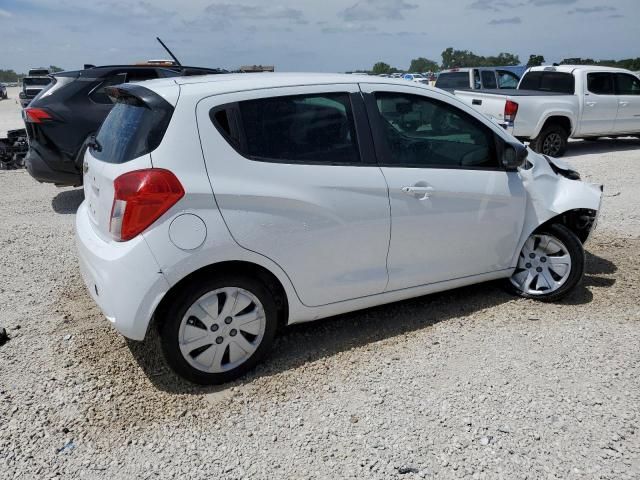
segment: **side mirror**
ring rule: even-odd
[[[508,171],[515,171],[525,163],[528,155],[528,150],[525,145],[518,143],[506,143],[502,152],[502,157],[501,161],[504,168]]]

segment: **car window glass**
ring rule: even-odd
[[[468,72],[462,72],[448,73],[449,72],[439,74],[435,85],[436,87],[445,89],[448,88],[469,88],[469,76]]]
[[[505,71],[498,71],[498,87],[502,89],[513,89],[517,88],[519,80],[518,76],[511,72]]]
[[[481,167],[494,168],[498,166],[495,153],[493,132],[464,111],[445,103],[420,96],[386,92],[378,92],[375,96],[389,150],[390,158],[384,163],[399,166],[449,168],[477,168]]]
[[[613,75],[609,73],[601,73],[587,73],[587,90],[593,94],[604,95],[614,95]]]
[[[482,71],[481,76],[482,76],[482,80],[483,88],[489,89],[493,89],[497,88],[496,78],[495,77],[495,73],[492,71]]]
[[[628,74],[616,74],[615,78],[616,80],[616,90],[617,94],[622,95],[640,95],[640,79]]]
[[[518,88],[524,90],[529,90],[544,91],[569,94],[574,94],[575,88],[575,80],[572,74],[568,73],[547,71],[533,71],[525,74]]]
[[[105,89],[108,87],[121,84],[127,81],[127,73],[119,73],[106,78],[99,86],[91,91],[89,95],[90,99],[96,103],[101,104],[112,104],[112,102],[107,94],[106,95]]]
[[[348,93],[328,93],[321,94],[275,97],[239,102],[237,109],[244,137],[242,153],[251,158],[257,160],[299,163],[351,164],[360,162],[356,138],[354,121]]]
[[[139,82],[152,79],[158,78],[158,74],[156,69],[150,68],[135,68],[128,72],[127,73],[127,82]]]
[[[474,78],[474,89],[479,89],[482,87],[480,79],[480,74],[478,70],[473,70]]]

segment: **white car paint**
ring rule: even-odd
[[[640,133],[640,95],[599,95],[589,91],[586,77],[591,73],[604,73],[634,75],[627,70],[609,67],[564,65],[555,67],[533,67],[524,74],[519,85],[520,90],[524,78],[528,72],[553,71],[571,74],[575,79],[575,94],[543,94],[528,96],[517,92],[499,93],[474,92],[459,90],[454,92],[462,101],[490,117],[504,123],[510,133],[519,138],[532,139],[538,136],[548,120],[552,117],[562,117],[567,119],[571,126],[569,136],[575,138],[595,136],[634,134]],[[505,103],[509,100],[520,105],[514,122],[504,122]]]
[[[289,325],[497,278],[508,278],[516,267],[517,255],[526,239],[542,222],[574,208],[599,209],[601,194],[599,187],[555,175],[543,156],[529,152],[530,168],[515,172],[466,170],[400,169],[360,166],[295,165],[247,160],[237,153],[212,125],[207,112],[214,106],[238,100],[308,92],[406,91],[449,103],[475,117],[505,142],[516,141],[506,131],[453,96],[439,90],[400,80],[342,75],[302,74],[256,74],[192,77],[155,80],[139,84],[167,98],[176,107],[162,142],[152,153],[122,164],[105,164],[86,152],[85,199],[75,220],[82,275],[92,295],[110,321],[126,337],[142,340],[159,301],[179,282],[200,269],[228,261],[246,261],[269,270],[282,285],[287,297]],[[126,242],[113,241],[108,232],[114,179],[121,174],[150,166],[172,170],[187,194],[140,235]],[[181,235],[171,232],[171,224],[184,214],[197,216],[206,226],[206,237],[195,248]],[[402,190],[423,181],[433,186],[433,200],[416,198]],[[194,234],[203,235],[200,226]]]

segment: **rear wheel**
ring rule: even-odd
[[[227,275],[217,278],[191,282],[173,298],[169,307],[161,316],[161,334],[163,350],[168,363],[177,374],[192,382],[200,384],[218,384],[230,381],[242,375],[255,366],[271,347],[277,328],[277,309],[273,298],[267,287],[256,279],[244,276]]]
[[[533,233],[526,241],[519,256],[516,269],[508,282],[508,286],[511,291],[526,298],[533,298],[545,301],[554,301],[563,297],[579,284],[582,278],[584,270],[585,256],[581,242],[575,234],[563,225],[559,224],[554,224]]]
[[[531,147],[534,151],[553,157],[561,157],[566,151],[568,139],[568,134],[564,128],[559,125],[549,125],[542,130],[538,136],[531,141]]]

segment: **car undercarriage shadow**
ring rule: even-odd
[[[156,388],[170,393],[189,394],[200,394],[213,393],[251,382],[256,378],[273,375],[325,357],[385,339],[426,328],[453,318],[470,317],[476,312],[518,299],[503,290],[499,282],[489,282],[367,309],[309,323],[294,325],[283,329],[276,340],[272,352],[258,368],[236,381],[220,386],[203,387],[192,384],[181,379],[168,368],[160,352],[160,340],[155,328],[151,329],[144,342],[128,341],[128,347],[145,374]],[[557,304],[574,305],[591,303],[593,296],[587,286],[610,287],[615,283],[615,279],[600,277],[615,272],[618,268],[610,261],[588,253],[584,280],[578,288]]]
[[[52,207],[55,212],[61,214],[75,214],[80,205],[84,199],[84,190],[81,188],[77,188],[72,190],[64,190],[59,192],[52,200]]]

